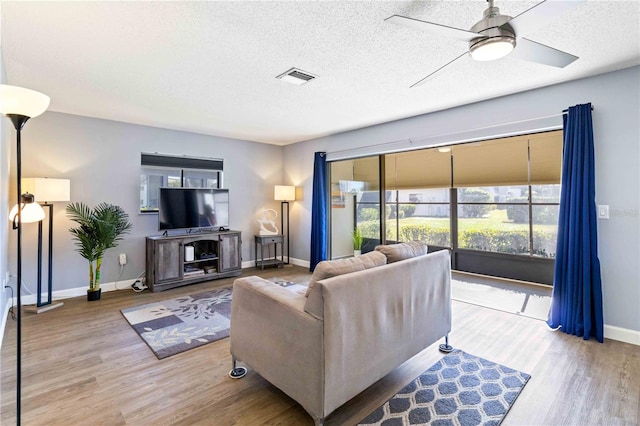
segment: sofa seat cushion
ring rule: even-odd
[[[379,245],[375,247],[375,250],[385,255],[388,263],[392,263],[403,260],[427,254],[428,245],[422,241],[416,240],[413,241],[395,244],[383,245]]]
[[[341,259],[322,261],[317,264],[309,283],[305,296],[308,296],[316,282],[324,279],[367,269],[386,264],[387,260],[386,256],[382,253],[375,251],[370,252],[359,256]]]

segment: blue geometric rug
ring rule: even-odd
[[[358,425],[381,425],[388,426],[427,425],[446,426],[499,425],[531,376],[501,365],[466,353],[460,350],[455,350],[445,356],[362,421]]]
[[[229,336],[230,328],[231,287],[185,296],[121,310],[124,317],[150,348],[159,360]]]

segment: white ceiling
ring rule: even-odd
[[[1,39],[7,83],[38,90],[51,96],[50,110],[112,120],[281,145],[425,113],[640,64],[640,1],[588,1],[526,36],[530,39],[581,57],[563,70],[510,57],[488,63],[474,62],[466,56],[435,79],[414,89],[409,86],[465,51],[466,44],[385,22],[384,18],[398,14],[468,30],[481,17],[487,3],[483,0],[459,1],[383,1],[147,2],[1,2]],[[302,86],[290,85],[274,78],[294,66],[320,77]],[[515,17],[539,1],[495,0],[502,13]]]

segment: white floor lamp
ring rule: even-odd
[[[17,269],[16,273],[17,281],[16,287],[17,301],[17,309],[16,376],[16,424],[20,425],[21,403],[21,290],[22,268],[22,215],[23,207],[21,181],[21,130],[29,119],[40,115],[46,111],[49,105],[50,98],[42,93],[21,87],[6,85],[0,85],[0,114],[7,116],[13,124],[17,132],[16,143],[16,164],[17,208],[16,214],[17,220],[15,221],[17,233]]]
[[[38,260],[37,283],[37,301],[35,307],[27,309],[38,314],[62,306],[62,302],[52,303],[53,271],[53,202],[66,202],[70,200],[70,181],[66,179],[36,178],[26,178],[22,180],[22,187],[28,192],[34,194],[36,201],[43,207],[48,208],[48,261],[47,265],[48,269],[47,280],[47,300],[42,302],[42,220],[38,225]]]

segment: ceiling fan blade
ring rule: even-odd
[[[531,33],[543,25],[548,23],[554,18],[558,17],[567,12],[586,2],[586,0],[566,0],[562,1],[552,0],[545,0],[516,16],[503,25],[510,25],[515,31],[515,33],[519,38]]]
[[[475,38],[482,37],[482,34],[447,26],[434,23],[397,15],[394,15],[385,19],[385,21],[404,26],[414,28],[452,39],[468,42]]]
[[[440,74],[443,69],[464,56],[468,54],[468,52],[464,52],[464,53],[460,55],[435,71],[431,73],[422,79],[410,86],[410,88],[413,88],[421,85],[434,78],[439,74]]]
[[[513,54],[522,59],[527,61],[539,63],[556,67],[563,68],[575,61],[579,57],[530,40],[525,38],[521,38],[517,40],[517,45],[513,52]]]

